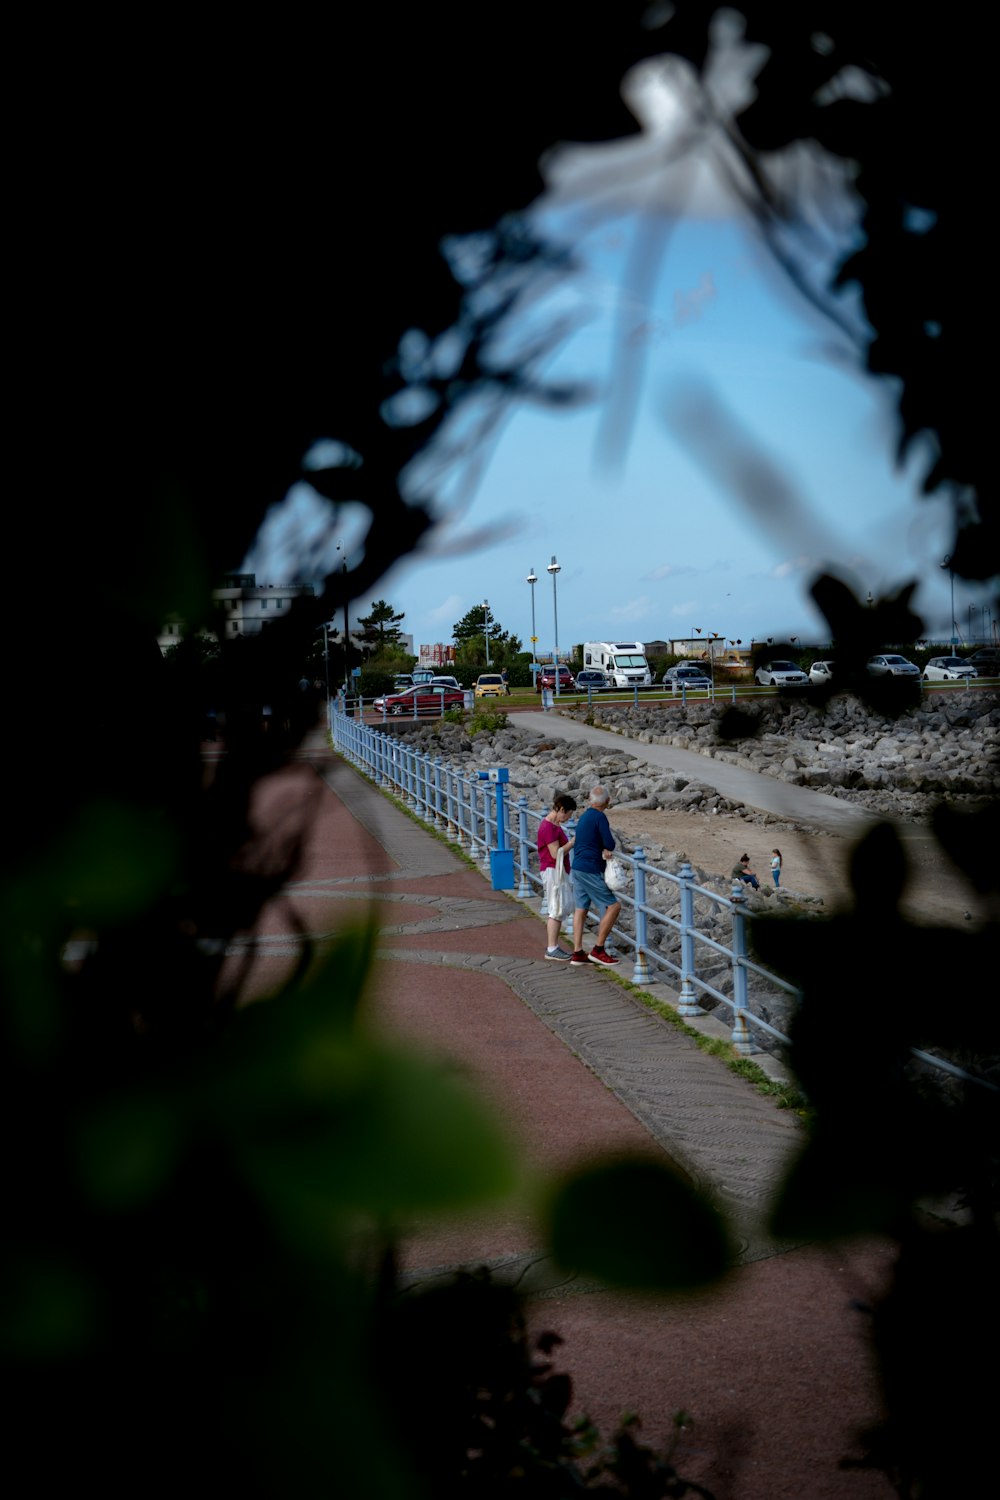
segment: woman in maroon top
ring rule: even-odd
[[[575,800],[566,794],[559,794],[553,798],[552,808],[539,825],[537,840],[540,870],[548,909],[552,882],[560,847],[570,848],[574,841],[563,830],[563,825],[570,820],[577,807]],[[545,957],[550,960],[568,962],[573,955],[559,945],[560,917],[548,917],[547,922],[547,947]],[[565,869],[569,871],[569,858],[568,853],[565,859]]]

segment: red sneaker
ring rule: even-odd
[[[589,961],[603,967],[612,967],[618,965],[620,961],[618,958],[608,954],[603,947],[594,947],[589,954]]]

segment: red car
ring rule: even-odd
[[[541,669],[537,676],[535,690],[540,693],[544,688],[555,689],[556,681],[555,670],[551,665]],[[575,678],[567,666],[560,665],[558,669],[559,677],[559,692],[575,691],[576,687]]]
[[[437,717],[452,708],[464,706],[464,691],[448,688],[435,688],[428,684],[419,684],[401,692],[391,694],[375,699],[373,707],[376,711],[387,715],[417,717]]]

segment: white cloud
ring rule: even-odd
[[[700,607],[699,601],[695,600],[688,600],[677,603],[668,610],[671,617],[685,617],[689,616]]]
[[[798,574],[820,571],[820,566],[815,558],[807,556],[801,556],[780,562],[772,569],[769,576],[776,579],[781,579]]]
[[[610,614],[613,619],[626,621],[641,620],[649,618],[658,612],[659,606],[644,595],[629,601],[625,604],[611,609]]]
[[[644,581],[658,582],[671,577],[694,576],[697,570],[689,565],[679,567],[668,563],[657,566],[642,576]]]

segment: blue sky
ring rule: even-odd
[[[717,632],[728,640],[790,636],[822,642],[826,631],[806,592],[813,575],[828,567],[876,598],[917,577],[916,607],[932,636],[950,635],[949,511],[945,501],[919,496],[917,469],[895,469],[891,391],[860,375],[843,338],[788,286],[739,205],[704,164],[672,190],[648,162],[677,128],[677,94],[660,90],[634,86],[632,103],[647,130],[637,141],[591,150],[566,148],[547,164],[548,192],[540,207],[542,222],[572,245],[581,268],[527,315],[526,329],[568,311],[577,329],[546,367],[548,376],[588,381],[601,395],[594,404],[574,411],[518,410],[492,441],[475,483],[457,472],[441,493],[439,533],[430,551],[397,564],[373,592],[403,612],[415,644],[450,641],[453,623],[486,599],[500,624],[530,645],[533,593],[525,578],[532,569],[538,654],[553,647],[557,607],[560,649],[588,639],[668,639]],[[982,634],[984,595],[955,580],[955,610],[961,636]],[[290,582],[291,555],[270,544],[259,546],[247,561],[263,582]],[[849,227],[850,199],[835,187],[823,208]],[[361,519],[343,512],[337,534],[351,556]],[[637,276],[635,253],[652,235],[657,247]],[[308,519],[313,502],[303,486],[290,511]],[[554,554],[560,564],[555,597],[546,566]],[[352,620],[372,607],[367,598],[352,609]],[[821,252],[809,272],[822,276]]]

